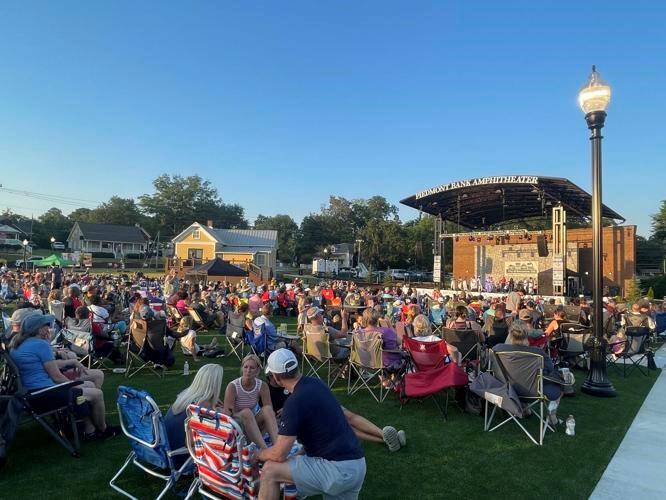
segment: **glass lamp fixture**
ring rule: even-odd
[[[601,79],[600,74],[596,71],[596,67],[592,65],[592,72],[586,85],[580,91],[578,97],[578,102],[581,109],[586,115],[595,112],[605,112],[610,102],[611,96],[611,89],[609,85]]]

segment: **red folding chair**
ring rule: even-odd
[[[406,336],[403,340],[403,348],[407,350],[411,360],[411,367],[405,374],[401,388],[401,406],[413,398],[420,399],[431,397],[442,414],[446,419],[447,415],[449,393],[447,389],[466,386],[469,378],[463,369],[451,361],[445,340],[429,341],[424,341]],[[443,409],[436,397],[437,393],[446,391],[446,401]]]

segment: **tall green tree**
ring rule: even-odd
[[[112,196],[107,202],[103,203],[91,212],[90,217],[90,222],[125,225],[133,225],[137,223],[141,223],[143,217],[138,207],[133,199],[129,198],[123,198],[116,196]]]
[[[290,263],[294,261],[296,253],[296,245],[299,228],[295,221],[288,215],[282,214],[278,214],[274,216],[266,216],[259,214],[254,225],[255,229],[270,229],[278,231],[278,251],[277,256],[280,261]]]
[[[222,202],[217,190],[210,182],[197,175],[184,177],[179,175],[162,174],[153,181],[154,194],[145,194],[139,197],[139,206],[144,213],[155,218],[155,222],[165,236],[173,236],[196,220],[204,224],[211,219],[216,227],[234,227],[243,228],[248,227],[243,208],[237,205],[228,205]]]
[[[38,218],[38,223],[34,225],[33,241],[44,248],[49,248],[51,244],[50,240],[52,236],[57,241],[65,241],[73,224],[69,218],[63,214],[59,208],[52,207]]]
[[[660,206],[659,211],[651,216],[652,218],[652,239],[656,240],[662,243],[662,244],[666,244],[666,200],[662,200]]]
[[[409,247],[404,226],[397,220],[390,221],[373,219],[360,231],[359,236],[364,240],[362,253],[364,262],[369,262],[373,269],[384,269],[392,267],[406,267],[409,263]]]

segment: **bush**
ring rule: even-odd
[[[110,252],[92,252],[91,254],[93,258],[111,258],[111,259],[115,258],[115,257],[114,253]]]
[[[142,253],[127,253],[126,255],[125,253],[125,258],[130,259],[144,259],[145,257],[146,256]]]

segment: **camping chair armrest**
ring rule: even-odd
[[[181,455],[185,455],[189,454],[189,449],[186,447],[182,447],[177,449],[169,451],[166,453],[171,457]]]
[[[39,413],[58,408],[64,408],[74,403],[75,399],[80,393],[78,390],[76,394],[72,394],[72,389],[84,383],[80,380],[66,382],[25,394],[24,398],[27,404],[32,408]]]
[[[542,376],[543,380],[546,381],[552,382],[558,384],[562,386],[570,386],[573,384],[569,384],[564,381],[564,380],[556,378],[552,378],[547,376]]]

